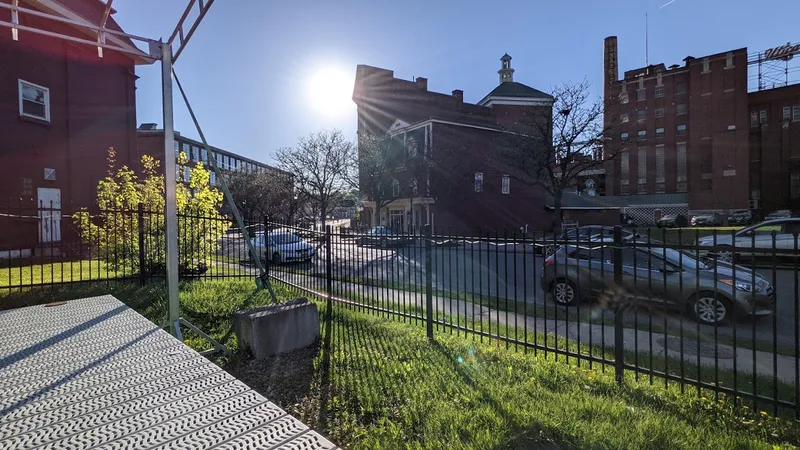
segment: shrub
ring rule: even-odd
[[[97,184],[97,207],[99,214],[92,216],[86,208],[73,215],[73,220],[80,232],[82,240],[89,245],[95,257],[106,262],[111,269],[128,273],[143,271],[147,273],[164,272],[166,258],[165,219],[164,214],[165,200],[164,177],[158,173],[160,162],[148,155],[142,157],[143,174],[141,179],[127,166],[116,169],[114,148],[108,150],[108,175]],[[189,167],[185,153],[180,153],[178,160],[179,182],[176,187],[176,199],[178,215],[178,241],[180,270],[182,274],[204,273],[211,258],[218,250],[219,241],[224,231],[231,225],[218,213],[223,197],[222,193],[209,185],[210,173],[199,161],[194,167]],[[143,207],[142,226],[144,231],[145,267],[140,267],[139,250],[139,218],[137,211],[140,203]],[[184,179],[188,167],[189,180]]]

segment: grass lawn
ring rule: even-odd
[[[597,363],[591,368],[548,357],[489,340],[438,331],[434,343],[428,341],[422,326],[370,315],[336,305],[331,311],[329,324],[321,320],[323,339],[318,346],[263,361],[251,361],[239,353],[233,360],[218,360],[232,373],[344,448],[370,449],[417,448],[465,449],[538,448],[646,448],[650,449],[747,448],[792,448],[790,443],[800,442],[800,427],[758,411],[737,406],[727,397],[698,396],[693,388],[665,387],[658,377],[652,386],[645,377],[638,381],[630,370],[623,386],[614,382],[612,370],[605,375]],[[266,291],[254,292],[252,280],[198,281],[180,283],[183,315],[233,350],[238,348],[230,317],[231,311],[271,302]],[[154,283],[141,287],[134,283],[106,282],[59,287],[38,298],[38,302],[111,293],[156,323],[162,322],[166,309],[164,283]],[[197,349],[206,349],[208,344],[186,332],[186,342]],[[274,288],[282,301],[298,296],[276,283]],[[318,302],[323,320],[327,317],[324,302]],[[29,303],[37,302],[30,292]]]
[[[33,285],[55,283],[65,283],[79,281],[101,280],[126,275],[110,269],[104,262],[97,260],[81,260],[50,263],[38,263],[29,265],[7,266],[0,268],[0,287]]]

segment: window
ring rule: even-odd
[[[625,123],[629,122],[629,115],[626,113],[622,113],[624,114],[620,114],[620,121],[621,123]]]
[[[204,147],[201,151],[200,155],[201,157],[201,161],[205,163],[208,162],[208,154],[205,148]]]
[[[677,182],[687,182],[687,144],[684,142],[678,142],[677,145],[676,155],[677,163]]]
[[[702,62],[703,68],[704,69],[702,69],[704,73],[710,71],[710,62],[708,57],[705,57]]]
[[[189,183],[191,178],[191,169],[188,167],[184,167],[183,180],[184,182]]]
[[[656,118],[660,118],[664,116],[665,111],[664,108],[657,108],[655,111],[655,116]]]
[[[474,179],[474,188],[475,192],[479,192],[477,193],[483,192],[483,173],[481,172],[475,172]]]
[[[685,135],[687,131],[687,127],[684,123],[684,125],[678,125],[676,129],[676,134],[679,135]]]
[[[726,55],[726,61],[725,66],[726,68],[730,68],[733,67],[733,54],[732,52],[728,52]]]
[[[508,175],[503,175],[502,177],[501,186],[501,190],[502,194],[509,194],[510,192],[510,176]]]
[[[637,92],[637,101],[642,101],[646,100],[646,89],[638,89]]]
[[[627,150],[623,150],[620,154],[620,169],[621,174],[620,176],[622,186],[629,184],[629,154]]]
[[[656,148],[656,183],[665,183],[665,150],[664,145],[657,145]]]
[[[663,128],[656,128],[655,135],[656,138],[663,138],[665,135],[665,129]]]
[[[782,117],[784,121],[787,121],[791,119],[791,107],[787,106],[784,106],[783,109],[782,113]]]
[[[646,138],[646,132],[645,130],[642,130],[638,131],[638,139],[641,140],[645,140]]]
[[[687,112],[687,105],[685,104],[677,104],[676,107],[676,115],[685,115]]]
[[[796,199],[800,198],[800,172],[795,172],[790,175],[790,198]]]
[[[638,184],[643,185],[647,183],[647,148],[638,148]]]
[[[629,140],[629,134],[626,132],[622,132],[620,136],[622,142],[625,142]]]
[[[678,94],[683,94],[687,92],[687,84],[684,82],[680,82],[682,83],[677,83],[675,86],[675,93]]]
[[[210,173],[210,185],[215,186],[216,184],[216,172],[212,171]]]
[[[800,121],[800,105],[794,105],[792,108],[792,121],[795,122]]]
[[[758,121],[759,117],[757,111],[751,111],[751,115],[750,120],[751,124],[751,128],[757,128],[758,126]]]
[[[195,147],[192,147],[192,161],[199,161],[200,159],[200,151],[199,147]]]
[[[176,159],[179,155],[180,151],[180,144],[178,141],[174,141],[174,151]]]
[[[759,113],[759,123],[762,124],[766,124],[768,119],[767,112],[766,110],[761,110]]]
[[[191,146],[187,143],[183,143],[182,146],[182,152],[186,157],[187,159],[191,157]]]
[[[619,96],[619,100],[621,104],[627,104],[629,101],[629,97],[627,92],[623,91],[624,92],[621,92]]]
[[[399,181],[395,179],[395,180],[392,181],[392,196],[396,198],[400,196],[400,185]]]
[[[662,85],[655,87],[655,97],[659,98],[660,97],[664,97],[664,86]]]
[[[18,80],[19,94],[19,110],[20,116],[24,116],[38,119],[50,122],[50,104],[49,89],[45,87],[21,80]]]
[[[644,122],[646,119],[646,110],[637,110],[637,121],[640,122]]]

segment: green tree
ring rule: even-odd
[[[165,205],[164,176],[159,174],[159,162],[147,154],[142,157],[143,174],[140,179],[132,169],[126,166],[116,169],[115,150],[111,147],[108,152],[108,175],[97,184],[97,203],[99,214],[92,216],[86,208],[73,215],[73,220],[80,232],[82,240],[91,246],[93,256],[106,262],[112,270],[133,273],[143,270],[149,273],[163,272],[165,267],[165,222],[163,213]],[[222,203],[223,193],[209,185],[210,173],[199,161],[194,167],[189,166],[185,153],[181,153],[178,160],[179,182],[176,187],[176,200],[179,219],[179,259],[180,269],[183,274],[203,271],[208,267],[211,257],[217,253],[221,236],[230,225],[218,211]],[[139,250],[139,218],[136,212],[140,203],[143,207],[142,227],[144,231],[145,267],[140,267]]]

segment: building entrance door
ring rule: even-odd
[[[38,188],[39,222],[39,243],[59,242],[61,239],[61,229],[60,225],[61,219],[61,193],[60,189],[48,188]]]
[[[390,227],[393,231],[398,232],[405,232],[405,212],[402,210],[391,210],[390,213]]]

